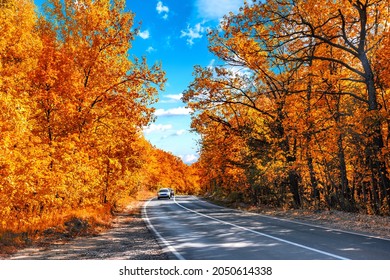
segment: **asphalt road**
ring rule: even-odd
[[[144,218],[155,233],[162,246],[172,254],[173,258],[193,260],[333,260],[339,259],[366,260],[390,260],[390,240],[383,239],[301,223],[220,207],[191,196],[178,196],[174,199],[168,200],[150,200],[144,207]]]

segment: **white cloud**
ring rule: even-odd
[[[179,101],[180,101],[183,96],[182,94],[170,94],[166,95],[166,97],[172,100]]]
[[[183,156],[181,155],[179,156],[183,161],[184,163],[189,164],[196,162],[198,159],[198,155],[193,154],[190,154],[186,155]]]
[[[191,111],[189,108],[181,107],[177,107],[179,108],[174,108],[166,110],[164,109],[157,109],[154,114],[156,116],[179,116],[188,115],[192,112]]]
[[[223,68],[225,68],[229,71],[234,75],[242,77],[249,77],[253,76],[253,71],[249,68],[242,66],[227,65]]]
[[[174,132],[168,135],[166,135],[162,136],[162,139],[165,139],[169,137],[176,137],[184,135],[187,131],[188,130],[182,129],[180,130],[174,131]]]
[[[156,10],[159,13],[157,14],[162,14],[162,18],[166,20],[168,18],[169,8],[168,6],[164,6],[164,5],[161,0],[157,3]]]
[[[150,53],[156,51],[156,49],[155,49],[151,46],[149,46],[146,51],[146,52]]]
[[[202,38],[203,34],[204,33],[206,32],[206,28],[202,26],[205,23],[203,22],[201,23],[197,23],[194,27],[190,27],[188,24],[186,31],[182,30],[181,33],[180,38],[185,37],[187,38],[187,44],[192,45],[194,44],[194,39],[197,39]]]
[[[176,103],[181,102],[181,98],[183,97],[183,94],[167,94],[169,95],[165,95],[163,100],[159,101],[162,103]]]
[[[160,15],[160,13],[162,13],[166,12],[167,14],[169,11],[169,7],[163,5],[162,1],[159,1],[157,4],[156,9]]]
[[[244,0],[196,0],[196,4],[198,11],[199,16],[205,19],[210,20],[219,20],[226,14],[230,12],[234,13],[238,12],[239,8],[244,5]]]
[[[150,34],[149,30],[144,30],[146,31],[139,32],[138,35],[139,36],[143,39],[147,39],[150,38]]]
[[[144,30],[146,31],[139,32],[138,35],[139,36],[143,39],[148,39],[150,37],[150,33],[149,30]]]
[[[181,130],[176,131],[175,135],[179,136],[184,134],[188,131],[183,129]]]
[[[209,66],[208,64],[207,68],[211,68],[212,69],[214,67],[215,63],[215,59],[213,59],[209,62]]]
[[[143,128],[143,130],[145,134],[149,134],[155,132],[163,132],[169,130],[173,128],[171,124],[164,125],[162,124],[152,124]]]

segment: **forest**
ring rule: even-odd
[[[145,191],[155,192],[159,187],[171,187],[179,194],[201,194],[215,198],[258,206],[318,210],[329,209],[378,215],[390,215],[390,100],[390,0],[342,0],[338,1],[288,0],[248,1],[238,13],[225,15],[218,28],[208,30],[209,50],[216,56],[215,65],[195,66],[193,80],[184,93],[182,100],[192,112],[192,130],[199,134],[199,160],[189,167],[180,158],[157,148],[145,139],[142,129],[154,121],[154,105],[167,80],[161,63],[150,64],[145,57],[135,57],[132,53],[132,43],[140,28],[134,22],[134,14],[125,9],[125,0],[47,0],[42,13],[31,0],[0,0],[0,245],[11,235],[26,237],[80,216],[94,219],[113,213],[130,199]]]
[[[209,31],[209,49],[218,59],[215,65],[206,67],[195,66],[194,79],[185,92],[183,99],[194,112],[192,118],[192,129],[200,134],[200,158],[198,162],[201,189],[207,194],[231,201],[248,202],[256,206],[264,205],[286,208],[300,208],[316,210],[329,209],[380,215],[390,215],[390,162],[389,145],[390,43],[389,22],[390,2],[383,0],[342,0],[338,1],[290,0],[248,1],[237,14],[230,13],[223,18],[220,28]]]
[[[39,14],[32,0],[0,0],[0,218],[0,245],[9,239],[26,238],[40,231],[62,224],[74,217],[97,220],[114,212],[131,197],[136,197],[140,191],[149,191],[153,193],[160,187],[171,187],[183,194],[197,192],[195,170],[170,153],[158,149],[145,140],[142,128],[154,121],[153,105],[157,100],[158,90],[162,90],[166,81],[165,74],[160,64],[156,63],[150,67],[145,57],[135,59],[131,52],[131,44],[139,29],[133,22],[134,14],[126,12],[124,0],[85,1],[81,2],[56,0],[47,1],[43,12]]]

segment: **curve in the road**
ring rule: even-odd
[[[340,260],[359,259],[388,259],[390,255],[390,240],[323,227],[259,214],[224,208],[190,196],[175,198],[169,202],[150,199],[144,206],[143,211],[145,220],[149,227],[155,234],[165,251],[171,253],[172,257],[180,260],[189,259],[277,259],[336,259]],[[272,246],[272,250],[265,249]]]
[[[300,244],[286,240],[267,234],[257,231],[241,226],[229,222],[223,221],[223,220],[206,215],[197,211],[195,211],[184,206],[179,203],[174,199],[175,203],[180,207],[186,210],[196,214],[207,218],[233,227],[246,231],[259,235],[275,240],[281,242],[295,246],[308,250],[328,256],[336,259],[343,260],[348,260],[348,258],[344,258],[344,257],[313,248]]]

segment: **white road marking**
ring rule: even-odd
[[[390,239],[378,236],[361,233],[355,232],[339,229],[330,228],[325,226],[318,225],[302,222],[288,219],[273,217],[273,216],[257,213],[234,209],[230,209],[233,211],[250,215],[262,217],[266,218],[280,221],[293,223],[296,224],[308,226],[313,228],[317,228],[326,230],[330,232],[336,232],[343,233],[360,236],[364,237],[377,239],[382,240],[390,241]],[[199,197],[193,197],[200,202],[214,206],[219,208],[226,209],[226,208],[209,202],[198,198]],[[310,229],[313,230],[315,229]]]
[[[166,247],[178,260],[185,260],[185,258],[178,252],[175,249],[167,240],[162,237],[162,236],[155,228],[151,223],[149,218],[147,214],[146,208],[152,199],[151,199],[146,203],[144,204],[143,209],[143,214],[144,218],[147,222],[147,224],[149,227],[155,234],[158,238]]]
[[[182,205],[176,201],[176,198],[174,198],[174,202],[180,207],[186,210],[196,214],[218,222],[238,228],[242,230],[246,231],[275,240],[288,244],[302,248],[308,250],[321,254],[334,258],[342,260],[348,260],[350,259],[340,256],[320,250],[300,244],[283,239],[267,234],[256,231],[248,228],[224,221],[220,219],[209,216],[194,210],[188,208]]]

